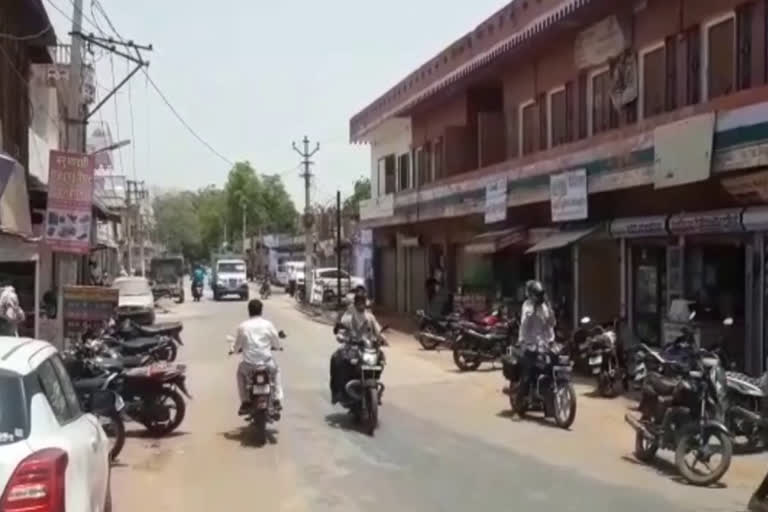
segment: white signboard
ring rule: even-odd
[[[627,39],[616,16],[610,16],[583,31],[577,36],[574,48],[575,63],[579,69],[589,68],[602,64],[608,60],[617,56],[627,47]]]
[[[715,123],[715,113],[708,113],[663,126],[657,127],[654,131],[655,163],[654,168],[654,188],[661,188],[674,186],[707,180],[710,176],[712,156],[713,138]]]
[[[552,218],[553,222],[559,222],[585,219],[588,217],[587,176],[585,168],[577,170],[550,176],[550,195]]]
[[[486,185],[485,206],[485,223],[488,224],[499,222],[506,220],[507,208],[507,179],[503,178]]]

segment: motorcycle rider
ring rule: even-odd
[[[374,316],[367,308],[367,298],[364,291],[358,290],[354,296],[352,304],[339,318],[334,328],[334,335],[341,330],[347,330],[351,339],[357,339],[369,336],[379,341],[381,345],[387,346],[387,342],[382,335],[381,328]],[[341,347],[332,354],[330,365],[330,387],[333,405],[341,401],[344,395],[344,386],[347,381],[348,369],[348,364],[344,357],[345,347]],[[385,358],[382,351],[382,363]]]
[[[239,325],[235,339],[230,348],[229,354],[241,351],[243,352],[243,359],[237,369],[237,385],[241,404],[238,414],[246,414],[250,404],[248,384],[257,366],[265,364],[270,373],[274,388],[274,405],[277,410],[282,409],[283,395],[279,368],[272,355],[272,350],[282,350],[280,335],[271,322],[262,317],[263,305],[259,299],[251,299],[248,304],[249,319]]]
[[[532,378],[538,354],[547,350],[549,346],[554,340],[554,329],[556,322],[554,312],[546,300],[543,286],[539,281],[531,280],[526,283],[526,299],[522,307],[519,332],[519,340],[523,353],[521,361],[521,378],[516,400],[519,409],[528,397]]]
[[[262,282],[261,285],[260,290],[260,294],[267,296],[271,294],[271,287],[268,273],[265,272],[261,277]]]
[[[197,264],[193,272],[192,279],[192,293],[194,296],[194,290],[196,286],[204,287],[205,272],[200,264]]]

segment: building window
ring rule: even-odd
[[[398,159],[399,184],[400,190],[407,190],[410,186],[410,155],[406,153],[399,156]]]
[[[610,72],[608,68],[602,68],[592,74],[589,84],[591,91],[587,99],[591,102],[590,114],[591,126],[591,134],[595,135],[618,127],[618,116],[616,111],[613,107],[611,97],[611,83]]]
[[[396,158],[394,154],[385,157],[384,160],[385,182],[385,194],[387,195],[395,192],[396,188]]]
[[[663,113],[665,109],[665,103],[667,91],[666,84],[666,72],[665,43],[660,43],[640,51],[640,93],[639,110],[641,118],[648,118]]]
[[[703,87],[706,99],[712,99],[729,94],[735,90],[735,81],[737,57],[736,52],[736,42],[735,17],[733,13],[728,13],[704,25],[704,42],[703,46],[704,58]]]
[[[415,157],[415,168],[417,184],[418,187],[422,187],[432,181],[430,147],[429,142],[416,150]]]
[[[540,132],[540,128],[538,110],[538,106],[534,100],[530,100],[520,106],[520,144],[521,152],[523,156],[530,154],[536,151],[536,147]]]
[[[549,147],[554,147],[569,141],[569,123],[567,119],[567,97],[566,88],[563,86],[550,91],[548,105]]]

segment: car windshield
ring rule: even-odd
[[[245,264],[241,263],[220,263],[218,266],[218,272],[245,272]]]
[[[26,437],[26,420],[21,378],[16,376],[0,375],[0,445],[9,444],[17,441]]]
[[[122,296],[137,296],[151,294],[151,290],[146,280],[140,279],[134,280],[116,280],[113,287],[119,290],[119,294]]]

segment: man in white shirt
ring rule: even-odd
[[[242,351],[243,359],[237,369],[237,382],[239,395],[241,403],[239,414],[245,414],[248,409],[250,399],[248,385],[254,371],[258,365],[264,365],[269,369],[274,387],[274,397],[276,409],[280,410],[283,400],[283,392],[279,369],[272,355],[272,350],[282,350],[279,333],[270,321],[262,317],[263,304],[259,299],[253,299],[248,304],[248,310],[250,318],[239,325],[235,339],[230,348],[230,354]]]

